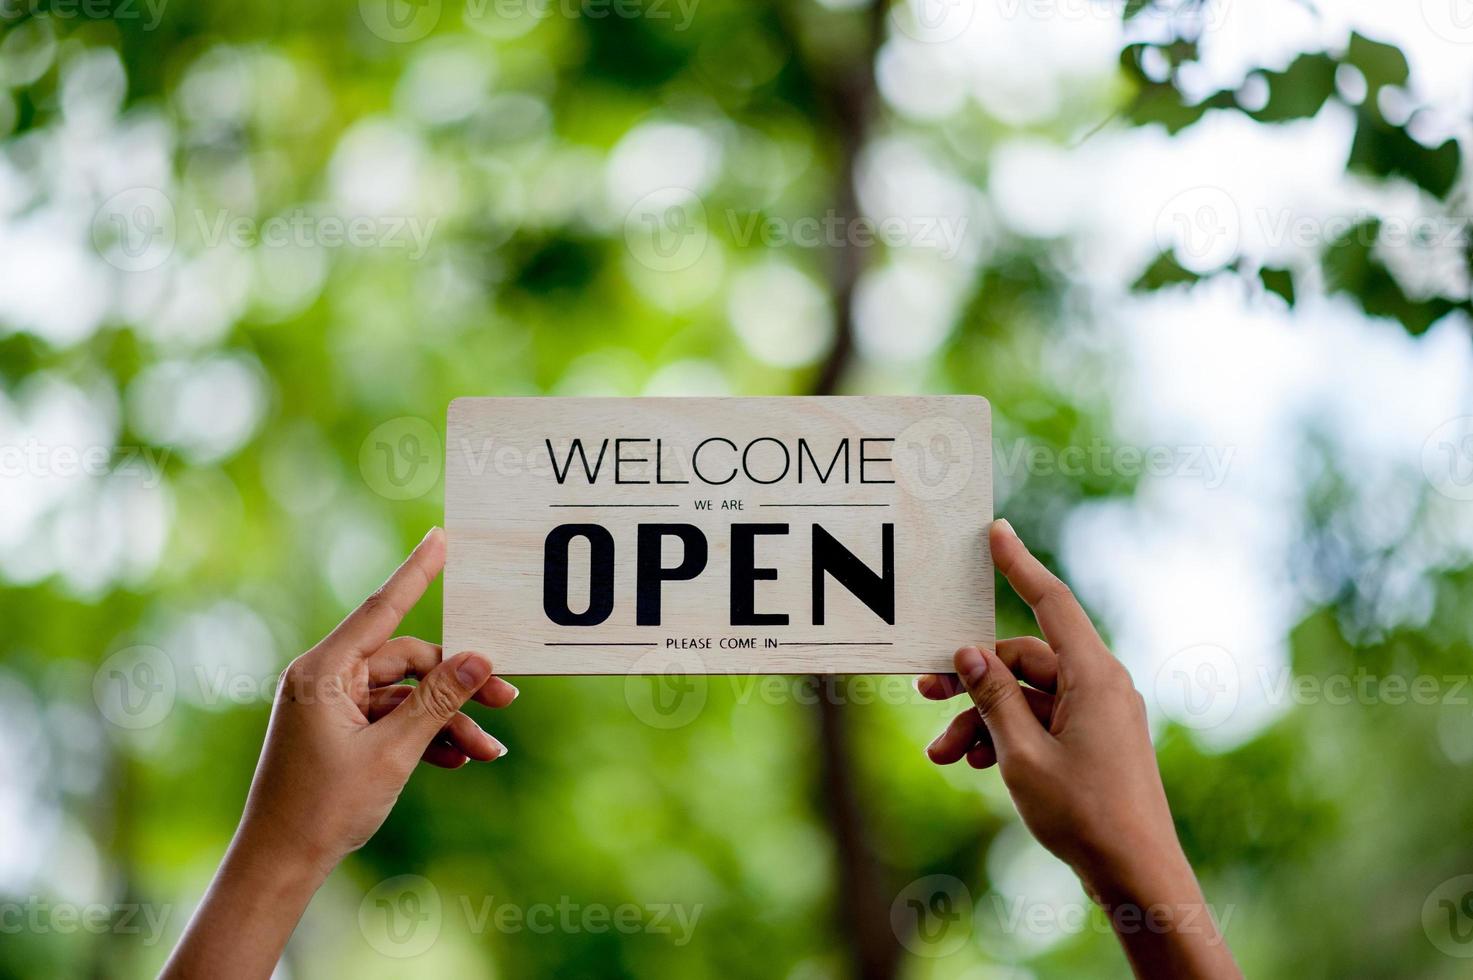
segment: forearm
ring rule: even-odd
[[[1178,850],[1148,864],[1138,864],[1127,870],[1085,875],[1085,883],[1104,909],[1136,975],[1146,980],[1188,978],[1195,980],[1218,980],[1242,977],[1186,857]]]
[[[161,976],[166,980],[188,980],[199,977],[226,980],[265,980],[271,976],[293,931],[326,874],[316,863],[277,853],[252,841],[246,829],[235,838]]]

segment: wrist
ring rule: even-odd
[[[287,841],[269,833],[252,821],[248,820],[242,823],[222,863],[221,873],[248,882],[262,894],[270,895],[274,901],[305,905],[342,858],[304,838]]]
[[[1201,894],[1194,870],[1173,833],[1169,838],[1125,844],[1118,847],[1098,849],[1074,867],[1086,889],[1100,904],[1107,906],[1129,905],[1139,907],[1164,903],[1201,902]]]
[[[1123,859],[1101,860],[1079,871],[1083,884],[1104,912],[1138,976],[1165,976],[1225,978],[1242,976],[1225,943],[1216,912],[1208,904],[1191,866],[1173,833],[1170,839]]]
[[[238,829],[208,889],[161,976],[171,979],[202,976],[252,978],[270,976],[298,921],[326,876],[322,865],[300,859],[285,850],[272,848],[248,821]]]

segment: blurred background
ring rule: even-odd
[[[1473,415],[1468,152],[1473,134],[1473,2],[1465,0],[340,0],[2,0],[0,26],[0,976],[139,977],[156,973],[198,899],[239,817],[279,670],[358,602],[443,513],[444,408],[457,395],[980,393],[992,401],[997,509],[1076,588],[1147,698],[1180,835],[1249,976],[1463,976],[1473,947]],[[417,773],[382,833],[331,878],[291,942],[280,976],[1120,977],[1125,960],[1071,875],[1023,832],[996,774],[929,766],[921,749],[959,706],[923,703],[905,679],[529,678],[516,705],[482,721],[512,749],[495,765]],[[1036,630],[1016,598],[999,590],[999,633]],[[439,638],[438,586],[404,628]]]

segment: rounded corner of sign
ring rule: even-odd
[[[966,394],[956,396],[967,410],[974,411],[984,420],[990,420],[991,410],[990,402],[985,396],[978,394]]]
[[[453,424],[467,412],[475,399],[471,396],[458,396],[451,399],[447,406],[446,413],[447,423]]]

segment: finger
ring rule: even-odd
[[[959,676],[965,684],[995,748],[1000,762],[1005,764],[1011,755],[1038,755],[1045,751],[1051,738],[1030,709],[1022,688],[995,653],[965,646],[955,654],[954,661]]]
[[[394,685],[371,690],[369,696],[369,708],[366,713],[370,722],[374,722],[386,716],[406,698],[412,693],[413,688],[408,685]]]
[[[418,757],[444,726],[450,725],[462,706],[492,675],[492,665],[488,659],[477,653],[465,652],[448,659],[430,671],[403,701],[386,716],[372,726],[388,744],[387,751]],[[496,751],[493,759],[505,754],[506,747],[492,738]]]
[[[1032,609],[1050,647],[1060,655],[1103,651],[1103,645],[1092,623],[1067,586],[1032,555],[1006,520],[997,520],[990,527],[989,540],[995,565],[1016,592]]]
[[[492,761],[505,751],[500,742],[486,732],[469,716],[462,712],[457,712],[446,725],[442,727],[432,745],[444,743],[471,759],[479,761]],[[376,689],[370,693],[370,706],[368,717],[371,722],[387,715],[414,692],[414,687],[402,684]]]
[[[441,768],[453,770],[462,767],[469,761],[469,757],[454,747],[437,741],[432,743],[426,748],[421,757],[426,763]]]
[[[999,640],[996,651],[999,657],[1018,678],[1038,689],[1052,693],[1056,690],[1058,671],[1057,657],[1047,643],[1037,637],[1018,637]],[[955,674],[927,674],[917,677],[916,688],[926,698],[932,700],[946,700],[965,692],[965,687]]]
[[[340,645],[365,658],[384,645],[398,628],[404,617],[423,595],[428,586],[443,568],[446,552],[444,531],[433,527],[388,580],[335,628],[324,643],[328,645]]]
[[[926,752],[931,761],[939,765],[949,765],[958,761],[972,749],[979,745],[985,746],[990,754],[992,750],[991,738],[979,712],[973,707],[956,715],[940,735],[927,746]],[[1022,694],[1034,716],[1045,730],[1049,728],[1055,703],[1054,695],[1022,687]]]
[[[1057,656],[1051,647],[1040,638],[1029,636],[1002,639],[998,642],[996,650],[998,657],[1016,677],[1040,691],[1052,693],[1057,689],[1059,664]]]
[[[368,658],[367,663],[370,685],[374,687],[396,684],[407,678],[421,679],[443,661],[442,646],[410,636],[392,638]],[[494,676],[474,694],[475,701],[492,708],[504,708],[518,696],[519,689],[502,679]]]
[[[917,677],[915,684],[917,691],[924,697],[930,700],[947,700],[965,691],[964,687],[955,674],[925,674]]]
[[[962,712],[954,717],[944,730],[925,748],[929,760],[938,765],[950,765],[960,760],[977,741],[979,729],[984,727],[977,711],[973,708]]]
[[[470,757],[453,743],[447,727],[440,732],[420,756],[427,763],[444,769],[457,769],[467,763]],[[383,717],[395,708],[414,690],[409,685],[395,685],[374,690],[370,693],[368,717],[371,722]]]
[[[995,750],[990,742],[980,742],[967,751],[966,756],[967,763],[972,769],[985,770],[997,764],[997,758]]]

